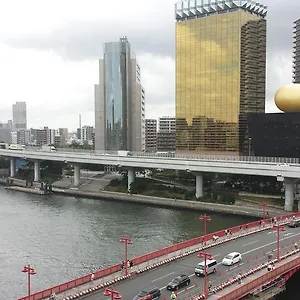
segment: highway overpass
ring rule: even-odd
[[[280,231],[279,238],[279,245],[277,238],[277,232],[269,222],[265,223],[254,222],[241,227],[239,226],[231,229],[233,235],[225,235],[224,230],[207,236],[208,243],[206,248],[203,243],[191,245],[190,241],[184,242],[190,246],[182,249],[177,245],[171,247],[178,250],[142,264],[136,264],[131,271],[134,277],[127,279],[120,272],[116,273],[114,277],[107,276],[97,281],[90,282],[90,274],[78,280],[78,284],[77,288],[72,282],[67,283],[70,287],[66,292],[58,294],[59,299],[75,299],[80,298],[80,291],[84,291],[90,289],[89,293],[81,293],[85,299],[94,300],[103,300],[108,298],[103,295],[104,288],[103,283],[108,282],[122,295],[122,299],[131,300],[142,290],[154,286],[158,287],[161,291],[161,300],[170,299],[170,292],[166,288],[167,284],[175,277],[180,274],[188,275],[191,279],[191,283],[188,287],[178,290],[178,295],[177,300],[184,300],[203,293],[204,278],[195,276],[194,272],[194,268],[197,263],[204,260],[197,257],[199,250],[208,252],[217,260],[218,264],[217,272],[208,276],[213,288],[217,288],[230,281],[236,279],[238,273],[246,276],[243,280],[245,285],[252,280],[256,280],[260,276],[264,276],[268,271],[266,266],[261,268],[257,274],[252,271],[259,266],[267,263],[269,259],[268,254],[272,254],[275,262],[276,277],[283,266],[289,263],[294,263],[295,258],[299,260],[298,255],[292,255],[285,259],[280,259],[285,255],[294,251],[294,243],[300,239],[300,229],[285,227],[285,231]],[[241,287],[241,285],[229,283],[228,287],[224,287],[216,291],[209,299],[219,299],[236,300],[241,298],[233,298],[230,296],[222,298]],[[222,260],[229,252],[237,251],[242,254],[242,262],[236,265],[230,267],[221,265]],[[33,300],[46,299],[41,295],[48,296],[50,292],[66,289],[66,283],[35,294]],[[276,225],[285,224],[289,216],[282,216]],[[102,284],[98,291],[91,292],[91,287]],[[213,234],[220,237],[215,243],[212,239]],[[280,260],[276,261],[278,245],[279,246]],[[255,287],[251,285],[246,292],[252,292]],[[134,262],[142,261],[141,258],[135,258]],[[166,249],[160,249],[161,253],[167,253]],[[25,296],[18,300],[26,300]],[[203,238],[200,237],[199,241],[203,242]],[[79,284],[86,281],[85,285]],[[101,273],[95,273],[96,277]],[[152,271],[145,271],[150,268]],[[300,216],[298,212],[295,216]],[[149,253],[148,257],[153,257]]]
[[[199,198],[203,196],[203,180],[202,173],[206,172],[230,174],[240,174],[266,176],[277,177],[278,180],[284,181],[285,189],[285,210],[289,211],[293,211],[294,195],[294,183],[299,179],[300,169],[299,159],[247,157],[231,156],[201,155],[189,156],[158,156],[132,152],[130,156],[120,156],[114,153],[76,152],[63,152],[59,151],[55,152],[50,152],[38,150],[16,150],[0,149],[0,155],[11,158],[10,172],[10,176],[14,178],[16,171],[15,158],[21,158],[34,161],[34,181],[40,181],[40,162],[44,160],[48,160],[64,162],[74,165],[74,186],[80,186],[80,164],[89,164],[110,165],[124,168],[128,170],[128,190],[135,177],[134,168],[153,169],[153,168],[164,169],[183,170],[195,174],[196,178],[196,197]]]

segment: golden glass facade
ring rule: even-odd
[[[193,17],[177,18],[176,29],[176,149],[209,152],[245,152],[248,146],[247,117],[247,112],[265,112],[265,79],[266,57],[266,20],[260,16],[241,9],[234,9],[221,13],[216,13],[200,17]]]

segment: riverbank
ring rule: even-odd
[[[127,202],[146,205],[160,207],[191,210],[204,211],[227,214],[230,215],[237,215],[261,218],[262,216],[262,209],[258,206],[245,206],[238,203],[234,205],[229,205],[196,201],[184,200],[180,200],[150,196],[105,191],[94,191],[82,190],[75,188],[59,188],[54,185],[52,191],[55,194],[76,197],[123,202]],[[283,214],[284,210],[279,208],[271,207],[267,209],[270,216],[277,216]],[[25,181],[18,179],[13,179],[13,186],[25,186]],[[6,185],[6,179],[0,179],[0,184]],[[30,192],[32,190],[27,188],[26,192]]]
[[[201,211],[205,211],[235,215],[247,216],[260,218],[262,215],[262,211],[260,207],[241,207],[237,205],[228,205],[213,203],[207,203],[198,201],[178,200],[167,198],[162,198],[150,196],[123,194],[125,193],[109,192],[104,191],[98,192],[93,192],[81,191],[77,189],[69,189],[67,190],[63,189],[53,188],[53,193],[61,195],[71,196],[76,197],[81,197],[93,199],[97,199],[114,201],[123,202],[129,202],[139,204],[143,204],[151,206],[156,206],[170,208],[193,210]],[[281,209],[277,209],[271,208],[268,211],[270,216],[275,216],[282,215],[285,211]]]

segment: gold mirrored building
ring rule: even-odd
[[[230,0],[226,1],[214,0],[190,0],[182,1],[175,6],[176,16],[176,147],[177,151],[228,152],[247,153],[250,139],[247,128],[247,112],[265,112],[265,84],[266,62],[266,21],[267,7],[250,0]]]

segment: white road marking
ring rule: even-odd
[[[256,241],[253,241],[249,243],[243,245],[242,247],[245,247],[253,244],[258,242],[258,240],[254,240]]]
[[[252,252],[277,243],[277,241],[275,241],[264,245],[248,251],[240,254],[244,255]],[[300,235],[300,233],[296,233],[298,234],[294,234],[291,236],[289,236],[280,240],[281,241],[288,239],[292,237]],[[164,286],[159,289],[161,290],[166,289],[167,286]],[[194,273],[190,275],[188,275],[190,278],[196,275]],[[161,278],[163,278],[170,275],[171,274],[175,274],[173,273],[175,272],[171,273],[162,277]],[[189,289],[190,287],[191,289],[195,286],[194,285],[190,285]],[[222,263],[220,262],[216,265],[221,265]],[[160,278],[158,278],[153,281],[159,280]],[[252,278],[249,276],[247,276],[247,278]],[[272,252],[271,250],[270,252],[266,252],[268,253]],[[240,265],[242,264],[244,263],[240,263]],[[216,254],[219,255],[221,254]],[[252,277],[255,278],[257,277]]]
[[[172,272],[172,273],[167,274],[161,277],[157,278],[151,281],[154,282],[164,278],[174,274],[176,272]]]

